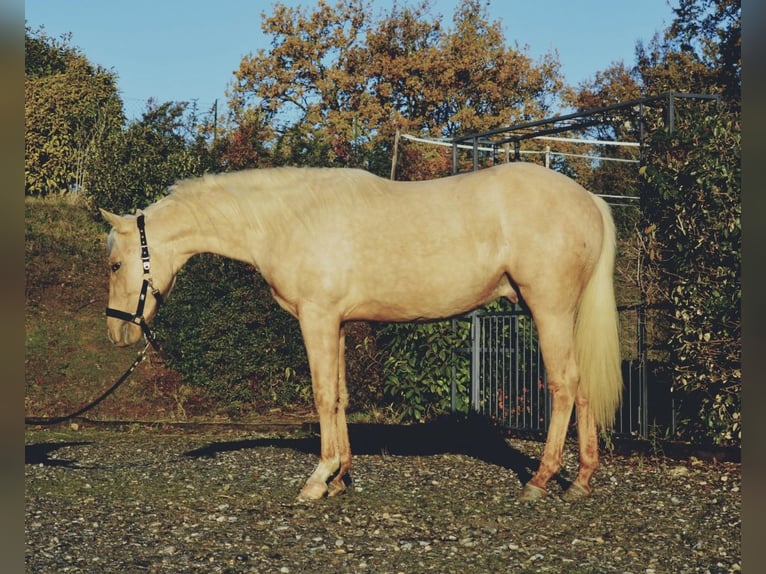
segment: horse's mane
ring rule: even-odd
[[[212,211],[224,215],[225,219],[234,222],[245,221],[267,230],[274,230],[296,224],[310,227],[312,219],[321,211],[328,209],[343,209],[343,206],[382,193],[387,187],[388,181],[363,170],[355,169],[281,167],[275,168],[254,169],[214,174],[179,181],[171,187],[169,195],[155,204],[156,208],[166,206],[183,207],[194,212],[194,218],[208,217]]]

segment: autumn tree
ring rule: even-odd
[[[657,36],[647,46],[640,42],[637,47],[637,69],[645,93],[658,93],[685,91],[695,93],[717,93],[722,95],[728,105],[738,107],[741,95],[741,0],[678,0],[678,6],[673,9],[675,16],[671,24],[662,36]]]
[[[372,16],[371,2],[354,0],[331,6],[323,1],[310,10],[276,4],[272,16],[264,15],[263,31],[273,37],[271,49],[243,58],[228,102],[235,122],[249,109],[256,108],[277,127],[274,163],[303,161],[308,164],[363,166],[386,175],[395,130],[442,137],[480,130],[529,118],[539,118],[547,113],[563,83],[554,56],[546,56],[538,65],[525,53],[506,47],[500,23],[489,21],[485,7],[477,0],[466,1],[455,12],[452,29],[445,28],[440,17],[433,14],[428,0],[412,6],[395,4],[376,21]]]

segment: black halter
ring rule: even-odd
[[[154,334],[150,329],[143,316],[147,293],[151,287],[151,292],[155,299],[157,304],[157,309],[163,302],[161,292],[153,286],[151,274],[149,250],[146,238],[144,214],[137,216],[137,223],[140,239],[141,255],[144,277],[139,296],[136,312],[132,314],[127,312],[107,307],[106,312],[107,316],[133,323],[140,326],[147,341],[157,350],[157,344]]]

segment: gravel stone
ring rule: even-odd
[[[408,437],[406,429],[389,436],[351,437],[356,450],[348,494],[312,503],[296,502],[296,496],[317,462],[318,437],[305,434],[168,432],[149,429],[122,431],[86,429],[26,431],[26,492],[25,557],[27,573],[148,573],[365,572],[377,573],[418,572],[720,573],[741,571],[741,464],[606,454],[595,477],[593,495],[577,504],[566,503],[558,497],[577,469],[576,445],[567,443],[563,478],[550,484],[549,496],[533,505],[517,501],[523,484],[535,469],[544,445],[534,441],[501,438],[491,447]]]

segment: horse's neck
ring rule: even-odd
[[[172,251],[176,268],[180,268],[190,257],[200,253],[211,253],[246,262],[255,265],[253,237],[255,231],[241,215],[235,216],[236,208],[222,203],[208,206],[198,205],[187,201],[171,200],[157,209],[154,215],[163,236],[163,241]],[[221,202],[228,201],[222,197]]]

